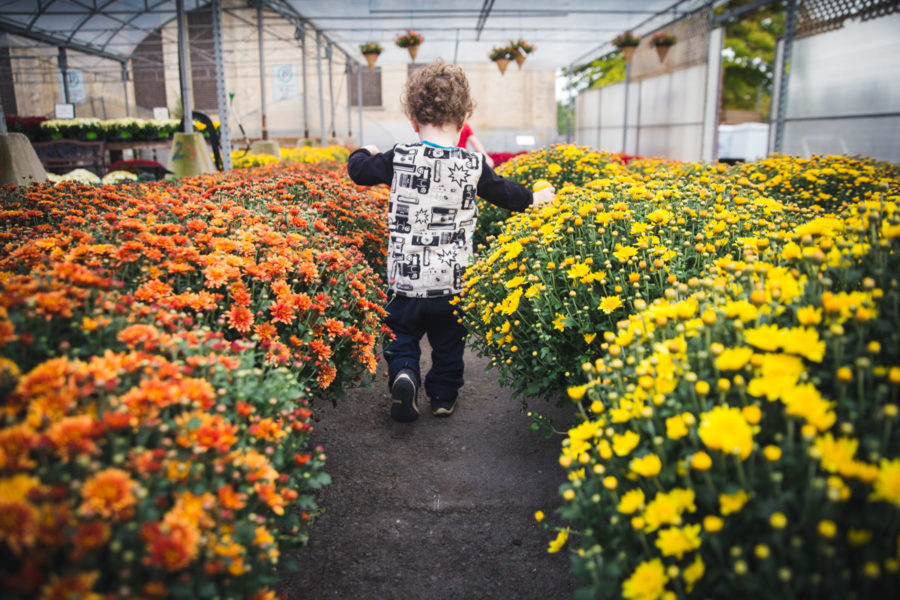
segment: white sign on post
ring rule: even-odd
[[[55,104],[55,119],[73,119],[75,115],[74,114],[74,104]]]
[[[297,65],[279,65],[272,68],[272,80],[273,100],[276,101],[292,99],[299,96],[299,88],[297,70]]]
[[[70,69],[66,71],[66,83],[68,90],[68,102],[77,105],[83,104],[87,102],[87,95],[84,80],[84,72],[79,69]],[[60,84],[62,89],[62,80]]]
[[[166,120],[170,118],[170,114],[167,107],[153,107],[153,119],[158,120]]]

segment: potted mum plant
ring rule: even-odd
[[[661,62],[665,61],[669,49],[676,43],[677,39],[675,35],[665,32],[655,32],[650,39],[650,45],[655,48]]]
[[[511,42],[511,46],[515,48],[515,53],[514,58],[519,69],[521,69],[527,55],[534,51],[535,46],[520,38],[517,42]]]
[[[378,57],[383,51],[383,47],[376,42],[366,42],[359,46],[361,52],[367,60],[370,71],[373,71],[375,63]]]
[[[405,34],[398,34],[395,38],[395,42],[398,47],[405,48],[407,49],[413,61],[415,61],[419,47],[424,41],[424,36],[416,31],[406,30]]]
[[[504,47],[494,47],[489,55],[489,58],[496,63],[502,75],[505,74],[505,71],[510,61],[514,59],[516,52],[516,46],[506,46]]]
[[[626,62],[630,62],[637,46],[640,44],[640,37],[635,35],[631,30],[628,30],[623,33],[615,37],[611,43],[621,50],[625,58]]]

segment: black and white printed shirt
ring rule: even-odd
[[[388,151],[373,156],[365,148],[354,151],[348,159],[348,174],[359,185],[389,184],[391,188],[388,216],[389,231],[388,276],[390,290],[396,294],[416,298],[442,297],[456,294],[462,291],[462,275],[473,259],[472,240],[478,213],[475,197],[479,196],[498,206],[519,212],[532,204],[534,195],[521,184],[503,179],[484,163],[484,155],[461,148],[440,146],[425,141],[412,144],[398,144]]]

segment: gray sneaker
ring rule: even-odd
[[[417,388],[416,377],[413,371],[406,369],[402,369],[397,375],[391,387],[392,404],[391,407],[391,416],[395,421],[404,423],[413,421],[417,419],[419,415],[417,403]]]
[[[431,398],[431,408],[433,416],[442,417],[449,417],[454,412],[457,402],[456,398],[450,401],[439,399],[441,398]]]

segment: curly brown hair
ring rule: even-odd
[[[405,90],[401,98],[402,105],[407,116],[418,123],[432,125],[439,127],[451,123],[461,129],[464,123],[474,110],[474,103],[471,98],[469,84],[460,67],[437,60],[414,72],[408,78]]]

